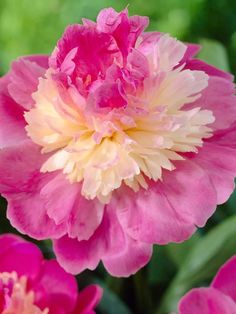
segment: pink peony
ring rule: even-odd
[[[10,72],[0,79],[0,112],[2,118],[0,128],[0,191],[8,201],[8,217],[15,228],[37,239],[54,238],[54,248],[58,261],[68,272],[79,273],[85,269],[95,269],[101,259],[108,272],[115,276],[129,276],[147,263],[152,255],[152,245],[184,241],[194,233],[197,227],[203,227],[208,219],[215,211],[216,205],[226,201],[234,188],[234,178],[236,171],[236,135],[235,131],[236,103],[231,75],[193,58],[200,48],[196,45],[183,43],[166,34],[142,32],[148,24],[148,18],[139,16],[128,17],[127,9],[119,13],[111,8],[100,11],[96,23],[88,20],[83,20],[83,25],[72,25],[67,28],[51,56],[34,56],[21,58],[13,63]]]
[[[194,289],[187,293],[181,300],[179,304],[179,314],[236,314],[236,284],[235,286],[236,278],[236,255],[227,262],[222,266],[216,275],[210,287],[208,288],[200,288]]]
[[[3,314],[95,314],[94,309],[101,297],[102,289],[95,285],[90,285],[78,294],[78,290],[76,281],[74,277],[63,270],[59,265],[56,260],[44,260],[40,251],[36,245],[25,240],[13,234],[0,235],[0,313]]]

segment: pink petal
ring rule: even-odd
[[[9,233],[5,233],[5,234],[0,235],[0,246],[1,250],[0,251],[0,255],[5,253],[4,252],[4,251],[9,249],[12,246],[18,243],[27,242],[24,239],[14,234]]]
[[[195,102],[190,105],[185,106],[188,108],[200,107],[203,109],[211,110],[215,118],[215,122],[209,126],[215,130],[220,129],[225,129],[229,127],[236,119],[236,103],[235,88],[233,83],[229,80],[227,80],[221,77],[210,77],[208,83],[208,87],[202,92],[202,96],[195,101]],[[224,114],[221,113],[223,109]]]
[[[44,64],[48,60],[48,56],[35,56],[30,58],[26,57],[21,58],[13,62],[11,70],[9,74],[10,82],[8,86],[8,91],[11,96],[19,105],[28,110],[32,108],[34,104],[32,97],[32,93],[36,91],[38,86],[38,79],[43,76],[45,72],[45,68],[37,63]]]
[[[25,142],[19,143],[16,142],[14,146],[6,148],[1,150],[0,155],[0,178],[1,176],[0,187],[1,193],[10,193],[8,194],[23,192],[33,192],[34,188],[33,184],[37,184],[40,178],[39,172],[42,164],[46,157],[40,153],[40,147],[34,144],[30,140],[26,140]]]
[[[80,192],[80,186],[77,184],[71,184],[65,177],[61,172],[51,180],[46,183],[41,190],[40,195],[44,200],[47,211],[48,216],[55,221],[56,224],[59,224],[63,222],[67,221],[74,207],[77,206],[77,199]]]
[[[88,314],[93,313],[93,311],[100,301],[102,297],[103,290],[97,285],[90,285],[84,289],[79,293],[76,307],[73,313],[71,314]]]
[[[134,274],[141,268],[147,264],[151,258],[152,254],[152,245],[141,242],[134,240],[128,236],[126,236],[125,242],[123,245],[122,251],[114,255],[109,256],[109,253],[102,259],[104,265],[107,270],[112,276],[119,277],[128,277],[133,274]]]
[[[0,78],[0,112],[1,118],[0,141],[0,148],[2,148],[10,146],[20,142],[26,139],[26,133],[24,129],[25,121],[23,115],[23,108],[18,105],[10,96],[7,89],[10,81],[9,75]]]
[[[106,233],[106,220],[104,223],[104,219],[102,224],[98,228],[93,235],[89,240],[78,241],[77,239],[73,239],[65,236],[53,242],[54,246],[54,251],[58,261],[61,266],[69,273],[76,274],[80,273],[86,269],[94,270],[97,266],[101,258],[104,254],[106,247],[105,241],[104,237]]]
[[[236,314],[236,305],[231,298],[225,295],[219,291],[213,288],[200,288],[198,289],[193,289],[186,295],[182,298],[179,304],[179,314],[200,314],[198,313],[205,314]]]
[[[40,148],[29,141],[25,141],[23,144],[2,150],[0,154],[0,174],[1,180],[0,185],[0,189],[3,195],[8,201],[8,205],[7,216],[10,220],[13,226],[17,228],[20,232],[25,233],[38,239],[62,236],[65,232],[65,225],[62,224],[58,225],[47,215],[47,210],[45,202],[40,195],[40,190],[56,175],[52,174],[44,174],[40,173],[41,166],[46,157],[40,153]]]
[[[236,284],[235,286],[236,280],[236,256],[234,256],[224,264],[220,269],[214,279],[211,285],[213,288],[217,289],[223,293],[224,294],[230,297],[236,302]]]
[[[163,182],[153,183],[147,191],[141,190],[135,194],[129,194],[125,193],[119,200],[116,205],[118,212],[118,216],[121,224],[130,236],[141,241],[145,241],[149,243],[154,243],[165,244],[172,241],[179,242],[187,239],[195,230],[197,225],[202,227],[215,210],[216,204],[216,194],[208,175],[191,161],[185,160],[176,163],[176,169],[170,172],[166,171],[163,174]]]
[[[44,185],[40,193],[44,201],[48,216],[53,220],[54,220],[57,225],[65,222],[67,226],[67,230],[69,237],[78,239],[79,240],[86,240],[90,238],[102,221],[104,205],[96,200],[86,200],[81,194],[81,184],[72,184],[66,179],[64,175],[60,173],[54,177],[51,181]]]
[[[126,9],[119,13],[112,8],[107,8],[100,11],[97,18],[97,29],[105,33],[111,34],[114,38],[120,50],[125,58],[132,47],[134,47],[136,41],[138,37],[147,26],[150,20],[147,17],[135,16],[128,18],[128,10]]]
[[[99,73],[104,74],[106,69],[113,63],[114,53],[116,53],[115,48],[115,44],[112,38],[107,34],[103,33],[99,33],[93,28],[76,24],[74,25],[68,26],[59,42],[50,59],[50,66],[61,71],[65,69],[71,68],[71,63],[73,61],[77,64],[71,77],[74,80],[79,77],[86,81],[88,74],[92,80],[96,79]],[[72,49],[75,52],[74,48],[78,48],[76,55],[72,59],[66,56],[72,53]],[[66,65],[66,61],[70,63],[70,65]],[[93,49],[90,48],[92,44]]]
[[[185,43],[186,47],[187,45],[187,50],[186,50],[182,60],[181,60],[180,64],[182,64],[186,62],[193,57],[200,51],[201,47],[200,45],[196,44],[189,43]]]
[[[194,224],[185,219],[178,213],[178,209],[173,208],[159,185],[149,189],[149,191],[141,191],[135,194],[133,191],[123,190],[122,196],[118,200],[114,202],[113,206],[116,206],[119,220],[121,224],[128,234],[135,239],[152,244],[152,243],[165,244],[173,241],[178,242],[185,240],[196,230]]]
[[[18,240],[14,241],[14,240],[9,243],[9,235],[6,239],[4,236],[1,236],[1,242],[4,240],[8,241],[9,247],[4,249],[4,250],[0,255],[1,256],[0,261],[0,272],[9,272],[16,271],[19,276],[24,275],[28,277],[32,280],[36,280],[39,275],[41,266],[43,259],[41,252],[36,245],[32,243],[24,241],[23,239],[18,241]]]
[[[127,235],[123,231],[117,219],[113,210],[109,208],[109,212],[105,213],[101,224],[90,239],[86,241],[79,241],[65,237],[54,241],[54,249],[57,259],[64,269],[69,272],[75,274],[81,272],[87,268],[92,270],[96,268],[100,260],[104,261],[104,265],[110,273],[116,276],[128,276],[135,272],[146,264],[150,258],[151,254],[151,245],[139,243],[138,241],[133,240]],[[131,259],[130,252],[133,254]]]
[[[207,173],[217,193],[217,204],[224,203],[230,196],[234,189],[234,180],[236,173],[236,149],[219,145],[213,138],[209,141],[211,142],[206,142],[203,147],[198,154],[194,155],[193,160],[196,163]]]
[[[64,314],[71,313],[74,309],[76,304],[78,291],[76,279],[71,275],[65,272],[59,265],[56,260],[52,260],[48,261],[46,259],[43,265],[42,264],[41,276],[37,286],[34,287],[34,291],[36,291],[36,296],[37,296],[36,303],[43,308],[46,304],[50,311],[50,314],[56,314],[60,313]],[[40,295],[40,291],[44,291],[44,293]],[[38,296],[37,294],[38,290]]]
[[[233,79],[233,75],[229,73],[214,67],[214,66],[208,64],[201,60],[195,59],[191,59],[193,60],[189,60],[186,64],[186,68],[193,70],[198,70],[203,71],[209,75],[210,76],[215,76],[223,78],[227,80],[232,81]]]

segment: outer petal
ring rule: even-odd
[[[215,121],[210,127],[215,130],[228,128],[236,119],[236,102],[235,89],[234,85],[231,81],[221,77],[217,76],[211,77],[210,75],[208,83],[208,87],[202,92],[202,96],[195,101],[191,106],[187,105],[187,108],[201,107],[203,109],[211,110],[215,117]],[[221,113],[223,109],[223,114]]]
[[[104,254],[106,249],[105,239],[107,230],[107,222],[103,218],[103,222],[95,232],[92,237],[88,240],[79,241],[76,239],[69,238],[67,235],[57,240],[54,240],[53,244],[55,254],[60,265],[68,272],[73,274],[77,274],[87,269],[94,270],[97,266],[101,258]]]
[[[225,295],[219,291],[213,288],[200,288],[198,289],[193,289],[186,295],[182,298],[179,304],[179,314],[200,314],[198,313],[205,314],[236,314],[236,305],[234,301],[229,297]]]
[[[38,82],[39,77],[43,76],[46,70],[47,69],[43,66],[47,64],[48,56],[35,56],[31,57],[26,57],[20,58],[12,63],[12,67],[9,74],[10,82],[8,88],[9,93],[14,100],[21,106],[25,109],[31,109],[34,103],[31,94],[37,90]]]
[[[24,129],[25,123],[23,115],[23,110],[10,96],[7,89],[8,85],[10,81],[8,75],[0,79],[0,114],[1,118],[0,141],[0,149],[9,146],[13,145],[22,141],[26,139],[26,133]]]
[[[186,64],[186,68],[193,70],[198,70],[206,72],[209,76],[215,76],[223,78],[227,80],[232,81],[233,79],[233,75],[227,72],[226,72],[214,67],[214,66],[208,64],[201,60],[195,59],[191,59],[193,60],[189,60]]]
[[[54,242],[54,247],[55,253],[59,262],[67,271],[75,274],[81,272],[87,268],[92,270],[96,268],[100,260],[103,260],[105,266],[112,275],[119,276],[128,276],[136,271],[147,263],[151,255],[151,245],[143,244],[133,240],[126,234],[124,232],[119,223],[115,217],[115,214],[107,211],[104,215],[102,223],[89,240],[85,241],[79,241],[64,237],[55,241]],[[133,255],[131,259],[130,254]]]
[[[216,141],[212,138],[210,142],[206,142],[203,147],[198,154],[194,155],[193,160],[196,163],[207,173],[217,193],[217,204],[223,203],[227,200],[234,189],[234,180],[236,173],[236,149],[234,148],[222,146]]]
[[[16,271],[19,276],[24,275],[28,277],[32,280],[36,280],[39,275],[43,259],[41,252],[36,245],[26,241],[23,239],[16,236],[10,235],[4,235],[0,237],[0,244],[3,243],[3,251],[1,245],[0,258],[0,272],[9,272]]]
[[[0,175],[1,179],[0,184],[0,189],[4,197],[6,197],[8,201],[8,208],[7,215],[13,225],[20,231],[38,239],[53,237],[58,237],[63,235],[65,231],[65,225],[56,225],[54,221],[48,217],[44,201],[40,195],[40,190],[47,182],[53,178],[54,174],[42,174],[39,170],[45,157],[39,153],[39,146],[32,144],[29,140],[18,146],[5,149],[0,153]]]
[[[179,242],[187,239],[195,230],[196,226],[203,226],[214,211],[216,206],[216,194],[208,175],[199,167],[190,161],[186,160],[176,163],[176,170],[170,172],[166,171],[163,175],[163,183],[152,184],[147,191],[141,190],[135,194],[129,194],[125,193],[125,196],[121,196],[116,205],[117,206],[118,216],[124,229],[128,232],[130,236],[141,241],[145,241],[149,243],[156,243],[163,244],[174,241]]]
[[[72,184],[67,180],[63,174],[58,174],[55,178],[48,182],[42,189],[40,194],[45,201],[45,205],[47,209],[48,216],[58,224],[65,222],[67,225],[67,230],[69,237],[76,238],[79,240],[86,240],[90,238],[102,221],[104,205],[96,200],[86,200],[81,194],[81,184]]]
[[[56,260],[52,260],[48,261],[46,259],[42,267],[40,277],[40,281],[38,282],[38,286],[33,287],[36,292],[36,304],[43,308],[47,306],[50,310],[50,314],[64,314],[71,313],[74,309],[76,304],[77,296],[78,292],[77,283],[74,277],[63,270],[59,265]]]
[[[220,269],[214,279],[211,285],[213,288],[217,289],[226,295],[230,297],[236,302],[236,284],[235,286],[236,280],[236,256],[234,256],[224,264]]]
[[[98,304],[102,297],[102,293],[103,293],[102,289],[97,285],[90,285],[80,292],[78,296],[76,308],[72,314],[87,314],[94,313],[93,311]]]

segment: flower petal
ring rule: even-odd
[[[236,278],[236,256],[234,256],[224,264],[220,269],[214,279],[211,285],[214,288],[220,291],[224,294],[230,297],[236,302],[236,284],[235,286]]]
[[[205,314],[236,314],[236,305],[233,300],[219,291],[213,288],[200,288],[198,289],[193,289],[186,295],[182,298],[179,304],[179,314],[200,314],[198,313]]]
[[[94,308],[96,307],[100,300],[101,300],[103,291],[102,290],[98,285],[90,285],[84,289],[79,293],[76,307],[73,313],[71,314],[88,314],[93,313]]]

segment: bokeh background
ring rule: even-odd
[[[184,41],[200,43],[204,47],[198,56],[213,65],[236,74],[236,0],[132,0],[128,2],[123,0],[5,0],[0,0],[0,75],[6,73],[12,60],[19,56],[36,53],[51,53],[67,24],[80,23],[82,17],[94,19],[101,8],[112,6],[119,11],[128,5],[130,14],[146,15],[150,17],[150,23],[149,30],[156,30],[168,33]],[[119,279],[110,277],[101,266],[94,272],[87,271],[77,277],[81,288],[88,283],[97,282],[104,287],[104,297],[98,309],[99,313],[110,314],[164,314],[176,310],[177,302],[186,291],[193,287],[208,285],[221,264],[236,253],[236,193],[234,193],[226,204],[219,206],[216,212],[204,228],[200,229],[190,240],[182,244],[171,244],[167,246],[155,246],[151,263],[135,275],[127,279]],[[12,231],[16,232],[5,217],[6,203],[2,198],[0,204],[0,233]],[[53,257],[50,241],[36,242],[42,249],[46,257]]]

